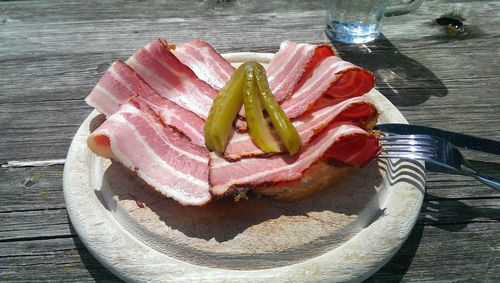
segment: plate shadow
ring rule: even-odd
[[[365,68],[373,72],[376,76],[376,88],[396,106],[410,106],[422,104],[432,96],[439,97],[443,97],[447,95],[448,91],[446,87],[438,77],[430,70],[419,62],[404,55],[381,33],[378,39],[370,43],[357,45],[352,45],[339,42],[335,42],[335,46],[343,59]]]

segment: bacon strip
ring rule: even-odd
[[[327,93],[338,102],[353,97],[361,96],[373,88],[375,81],[374,74],[351,63],[343,60],[336,56],[326,56],[316,66],[312,71],[297,84],[297,88],[291,96],[280,105],[287,116],[291,119],[298,117],[310,109],[320,97]],[[237,121],[236,125],[238,132],[245,132],[247,128],[246,122],[242,121]]]
[[[303,114],[292,122],[299,134],[301,138],[302,147],[306,147],[311,138],[319,132],[326,126],[333,121],[337,119],[347,119],[351,121],[364,121],[375,118],[377,111],[373,104],[363,97],[355,97],[335,104],[332,100],[326,99],[320,99],[310,112]],[[237,160],[250,156],[254,157],[267,155],[253,143],[248,133],[235,133],[229,141],[224,154],[225,158],[231,160]]]
[[[206,119],[210,108],[217,92],[207,84],[196,77],[196,75],[186,66],[179,61],[170,51],[164,41],[157,39],[142,48],[125,62],[134,69],[157,93],[180,106],[196,114],[201,118]]]
[[[351,70],[340,75],[340,77],[337,82],[330,87],[326,92],[328,94],[334,98],[341,99],[346,99],[352,97],[358,96],[368,92],[374,87],[375,83],[375,79],[374,75],[370,72],[364,69],[359,68]]]
[[[298,82],[294,88],[294,91],[298,89],[310,75],[311,73],[321,61],[330,56],[336,56],[336,52],[335,50],[332,46],[328,45],[324,44],[326,45],[319,45],[315,48],[313,57],[311,59],[308,63],[301,78]]]
[[[331,158],[335,159],[342,162],[356,167],[360,167],[364,165],[373,159],[377,155],[380,150],[380,146],[377,137],[365,132],[365,135],[361,134],[350,136],[346,136],[340,141],[334,144],[325,152],[325,156]]]
[[[200,79],[208,84],[216,90],[220,90],[226,83],[229,80],[235,69],[232,65],[228,62],[210,45],[206,42],[200,39],[196,39],[177,46],[171,51],[182,63],[190,68],[196,75]]]
[[[295,180],[301,178],[305,170],[320,159],[329,148],[336,142],[347,136],[360,135],[366,135],[365,131],[352,123],[346,122],[336,122],[330,124],[318,135],[311,141],[309,145],[294,156],[286,156],[277,155],[267,158],[250,158],[242,159],[236,162],[230,162],[215,153],[210,153],[210,162],[209,179],[212,186],[210,190],[214,196],[223,196],[238,187],[253,187],[261,185]]]
[[[97,109],[101,113],[108,116],[116,112],[122,104],[126,103],[131,98],[137,94],[133,89],[134,81],[130,79],[130,69],[123,61],[115,61],[108,69],[101,78],[98,83],[87,97],[85,100],[87,104]]]
[[[177,129],[186,135],[195,144],[201,146],[205,145],[203,134],[204,121],[193,113],[162,97],[158,94],[134,71],[122,61],[116,61],[112,65],[106,72],[101,79],[98,84],[86,99],[87,103],[94,107],[107,116],[117,112],[120,106],[132,100],[138,101],[149,106],[165,123]]]
[[[314,45],[302,43],[297,43],[289,41],[283,41],[278,52],[274,55],[266,69],[270,88],[277,102],[281,102],[289,96],[297,83],[303,75],[307,65],[313,56],[317,45]]]
[[[280,105],[289,118],[294,118],[299,116],[312,107],[317,100],[333,85],[338,82],[341,75],[346,75],[354,71],[358,74],[365,74],[365,72],[359,72],[360,68],[349,62],[343,60],[335,56],[330,56],[321,61],[317,67],[313,70],[308,78],[304,82],[297,91],[293,93],[291,97]],[[354,96],[359,96],[365,93],[362,92],[356,92]],[[365,90],[364,88],[359,90]]]
[[[119,111],[112,115],[97,129],[88,137],[88,147],[98,155],[115,159],[131,170],[147,184],[164,195],[172,198],[184,205],[202,205],[210,201],[211,197],[209,192],[208,175],[208,153],[206,149],[194,145],[170,128],[164,126],[158,118],[147,108],[130,103],[123,106]]]
[[[133,100],[150,107],[164,123],[176,129],[186,135],[193,144],[203,147],[205,147],[205,143],[203,131],[204,125],[204,121],[199,117],[193,113],[157,95],[146,96],[145,92]]]

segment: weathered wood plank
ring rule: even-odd
[[[427,172],[426,194],[425,197],[428,201],[445,199],[452,200],[456,200],[474,198],[483,198],[500,197],[500,192],[492,189],[470,177],[464,176],[433,172]]]
[[[65,207],[62,188],[62,181],[63,165],[54,165],[56,166],[17,168],[0,168],[0,189],[1,193],[0,204],[0,213],[9,212],[32,210],[57,209],[61,209]]]
[[[75,234],[71,233],[69,227],[69,221],[66,209],[45,210],[22,211],[6,212],[0,213],[0,221],[2,224],[0,228],[0,242],[26,239],[58,237],[65,236],[74,236]]]
[[[210,16],[225,15],[237,13],[246,14],[256,14],[272,12],[281,12],[312,10],[324,10],[324,2],[319,0],[300,1],[302,0],[276,1],[258,0],[250,1],[219,1],[185,0],[181,6],[177,0],[157,1],[150,1],[146,6],[143,2],[115,0],[103,2],[97,1],[66,1],[58,0],[51,3],[40,1],[25,1],[0,5],[0,14],[3,14],[5,22],[54,22],[71,20],[80,21],[100,19],[122,19],[126,18],[143,19],[154,19],[163,18],[167,15],[173,15],[184,18],[191,18],[203,16]],[[44,14],[39,14],[39,9],[44,9]]]
[[[0,242],[0,281],[4,282],[19,281],[25,282],[30,281],[79,282],[122,282],[97,261],[85,248],[77,237],[65,237],[54,239],[44,239],[28,241]]]
[[[202,14],[205,10],[196,5],[192,6],[191,13],[196,14],[201,13],[195,18],[185,18],[172,11],[165,10],[162,17],[144,18],[139,15],[146,7],[138,8],[129,14],[118,5],[123,18],[113,19],[96,16],[89,20],[74,21],[65,11],[60,14],[66,17],[66,21],[51,21],[51,16],[46,16],[47,20],[42,22],[20,21],[3,23],[7,28],[0,30],[0,35],[9,45],[0,43],[2,58],[8,58],[45,53],[97,53],[106,50],[116,50],[132,52],[143,45],[152,38],[159,36],[167,36],[174,42],[180,42],[196,37],[203,37],[211,42],[222,51],[249,50],[259,51],[263,47],[276,47],[280,41],[292,38],[299,41],[316,42],[324,41],[323,29],[324,10],[303,10],[288,11],[270,10],[266,13],[246,14],[243,7],[235,14],[213,16]],[[428,23],[451,8],[449,4],[437,2],[426,3],[412,15],[406,16],[406,21],[413,24],[402,24],[401,18],[386,19],[384,34],[397,44],[398,48],[403,50],[415,48],[419,49],[432,47],[437,44],[444,45],[433,49],[445,51],[449,55],[443,58],[453,58],[455,47],[460,48],[468,41],[451,41],[442,33],[442,29]],[[500,9],[498,2],[493,1],[481,3],[482,9],[474,9],[467,15],[470,23],[487,27],[496,23],[490,15]],[[485,32],[475,34],[473,39],[477,50],[483,49],[483,45],[489,46],[491,40],[498,31],[488,28]],[[470,9],[472,5],[461,5],[466,9]],[[124,25],[130,26],[130,29],[123,29]],[[8,48],[16,45],[23,48]],[[276,30],[285,31],[277,34]],[[10,14],[6,10],[3,14]],[[138,14],[138,18],[133,17]]]
[[[323,1],[232,1],[223,9],[207,9],[203,2],[151,1],[104,1],[40,1],[0,2],[0,161],[64,158],[72,136],[90,109],[81,101],[113,60],[127,57],[154,37],[168,35],[175,43],[202,36],[222,52],[241,51],[275,52],[281,40],[288,39],[318,43],[323,41]],[[500,11],[500,3],[496,1],[426,1],[414,14],[385,20],[382,39],[362,47],[337,45],[345,58],[373,70],[378,78],[377,86],[403,113],[411,122],[500,139],[500,107],[498,103],[500,42],[497,15]],[[499,281],[499,193],[467,177],[429,173],[426,200],[416,228],[400,252],[370,281]],[[65,214],[60,177],[62,165],[42,168],[0,168],[0,220],[3,225],[0,231],[0,281],[16,280],[23,281],[108,281],[117,279],[100,265],[81,245],[70,228]],[[462,40],[449,40],[440,28],[431,24],[435,18],[453,10],[462,11],[473,34]],[[472,159],[490,161],[486,169],[495,169],[498,159],[472,152]]]
[[[92,109],[82,101],[76,100],[51,101],[31,103],[0,104],[0,164],[10,160],[39,160],[59,158],[64,158],[71,141],[79,126]]]
[[[498,264],[500,257],[498,250],[500,246],[500,237],[498,237],[500,226],[496,223],[473,223],[466,225],[445,225],[425,226],[417,225],[408,239],[396,255],[378,272],[367,282],[434,282],[438,281],[483,282],[497,282],[500,278],[500,268]]]
[[[467,225],[445,225],[427,226],[417,225],[407,241],[391,261],[372,277],[368,282],[391,282],[403,280],[417,282],[447,280],[494,282],[500,279],[500,271],[497,263],[500,258],[495,252],[500,245],[500,240],[497,236],[500,231],[500,226],[495,223],[471,223]],[[0,281],[15,280],[63,280],[67,281],[118,280],[92,257],[83,247],[77,238],[54,239],[0,243]],[[467,266],[467,273],[462,269]],[[488,253],[490,257],[483,257]]]

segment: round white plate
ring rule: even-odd
[[[352,173],[350,177],[338,186],[309,199],[294,203],[282,203],[266,199],[253,198],[236,203],[231,200],[219,201],[204,207],[184,207],[172,200],[142,189],[119,165],[100,158],[91,153],[86,144],[87,135],[104,120],[95,110],[83,123],[72,141],[65,164],[63,183],[68,214],[82,242],[103,265],[124,280],[148,282],[276,282],[361,281],[377,271],[396,253],[413,228],[421,207],[425,186],[425,169],[423,163],[398,160],[378,160]],[[374,88],[366,95],[376,106],[380,113],[379,122],[407,123],[399,111]],[[261,53],[231,53],[223,56],[234,65],[250,60],[268,63],[273,54]]]

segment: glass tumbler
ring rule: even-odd
[[[419,7],[423,0],[406,1],[406,3],[388,6],[388,0],[327,0],[326,23],[325,33],[331,41],[336,40],[348,43],[364,43],[372,41],[377,38],[380,33],[383,18],[387,17],[407,14]]]

